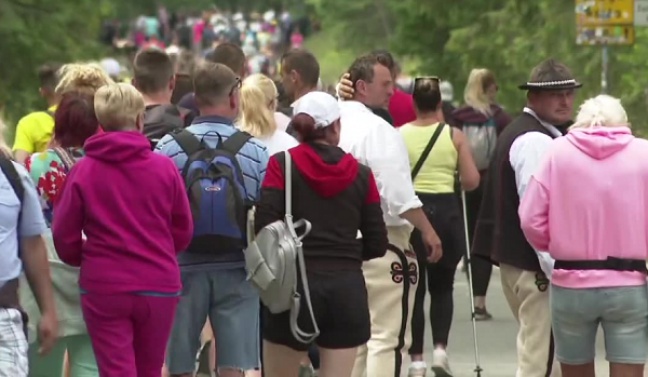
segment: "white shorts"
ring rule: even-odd
[[[18,310],[12,309],[0,309],[0,377],[28,377],[28,344],[24,330],[22,316]]]

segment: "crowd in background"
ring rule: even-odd
[[[247,57],[246,74],[262,73],[276,80],[281,54],[291,48],[298,48],[302,46],[306,37],[311,33],[313,26],[307,17],[295,17],[287,10],[279,12],[269,10],[262,13],[256,12],[248,13],[222,11],[216,8],[197,12],[185,12],[169,11],[163,6],[159,6],[156,15],[142,15],[127,23],[117,20],[106,21],[102,27],[101,42],[119,51],[125,51],[130,58],[117,65],[117,59],[111,58],[111,69],[117,76],[128,76],[129,64],[135,52],[148,47],[156,47],[164,50],[173,57],[180,59],[185,55],[192,54],[196,57],[204,57],[221,43],[231,43],[241,47]]]

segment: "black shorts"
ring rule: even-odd
[[[334,349],[354,348],[364,344],[370,339],[370,319],[367,293],[363,274],[361,270],[354,271],[313,271],[308,273],[308,282],[310,289],[311,301],[316,321],[321,333],[314,343],[323,348]],[[263,339],[276,344],[283,345],[298,351],[307,351],[310,345],[301,343],[294,338],[290,329],[288,311],[277,314],[272,314],[264,307],[263,312]],[[313,330],[307,305],[302,295],[302,301],[298,321],[299,327],[302,331],[309,332]],[[298,288],[301,294],[301,283]]]

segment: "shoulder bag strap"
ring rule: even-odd
[[[284,153],[284,173],[285,185],[284,189],[285,193],[285,215],[290,218],[292,224],[292,205],[291,201],[292,197],[292,192],[291,188],[292,184],[291,173],[291,155],[287,149]]]
[[[313,333],[308,333],[304,332],[299,328],[298,319],[301,303],[301,296],[296,294],[293,299],[293,305],[290,311],[290,326],[293,336],[298,340],[304,343],[309,343],[319,336],[320,332],[317,323],[311,301],[310,292],[306,270],[305,261],[303,253],[302,242],[303,237],[310,231],[311,224],[303,219],[293,223],[292,218],[292,163],[289,151],[284,151],[285,161],[284,166],[285,174],[285,207],[287,226],[295,240],[297,255],[299,266],[299,279],[301,280],[304,294],[304,298],[309,312],[310,319],[314,329]],[[300,238],[296,234],[295,227],[305,226],[306,230]],[[294,291],[297,292],[297,281],[295,281]]]
[[[411,178],[413,182],[420,171],[424,163],[427,159],[433,147],[441,133],[445,127],[445,123],[440,123],[437,127],[431,138],[425,148],[411,172]]]
[[[67,171],[69,172],[71,168],[75,165],[75,161],[66,150],[60,147],[54,147],[53,150],[61,160],[63,163]]]

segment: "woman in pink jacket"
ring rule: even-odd
[[[642,377],[647,354],[648,306],[648,294],[646,286],[646,262],[648,251],[648,141],[636,138],[632,134],[626,113],[619,100],[605,94],[585,101],[569,134],[556,140],[530,182],[519,208],[521,226],[529,242],[536,250],[547,251],[556,260],[551,278],[551,311],[557,358],[561,363],[563,376],[589,377],[596,375],[594,366],[596,334],[600,324],[604,330],[607,359],[610,364],[610,376]]]
[[[129,84],[109,84],[96,91],[94,102],[96,117],[106,132],[89,138],[84,145],[86,156],[77,162],[68,174],[57,204],[52,230],[56,250],[63,262],[80,268],[81,307],[96,358],[100,377],[159,377],[177,305],[182,287],[176,254],[186,249],[192,237],[193,223],[183,180],[171,160],[150,151],[150,142],[142,133],[145,106],[141,94]]]

